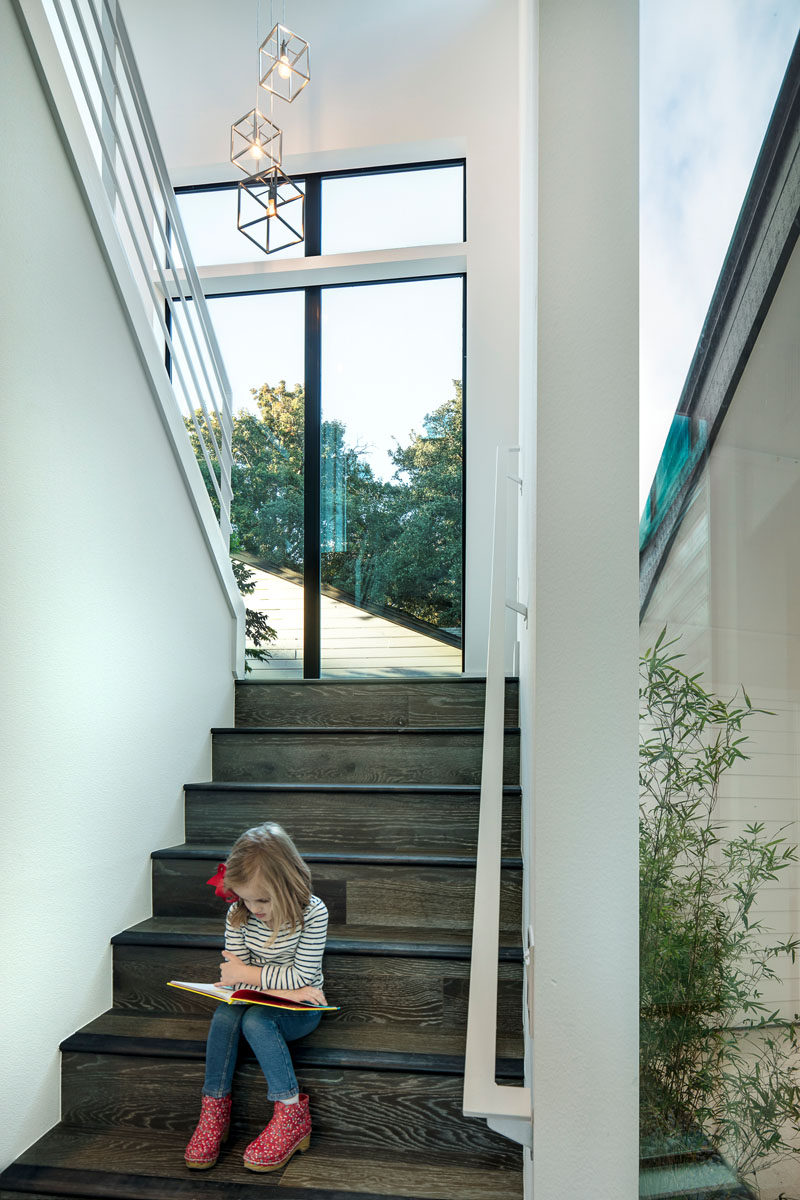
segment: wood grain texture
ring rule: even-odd
[[[215,731],[212,738],[212,776],[214,780],[265,782],[441,783],[480,783],[482,733],[473,731],[443,732],[423,732],[398,730],[385,732],[341,731]],[[519,737],[516,731],[506,733],[505,748],[504,783],[513,784],[519,782]]]
[[[393,927],[334,926],[329,924],[326,953],[336,955],[344,954],[355,955],[470,960],[471,933],[461,930],[441,930],[434,928],[400,929]],[[217,950],[222,947],[222,922],[218,919],[179,917],[151,917],[112,937],[112,946],[129,946],[190,947]],[[503,935],[499,949],[499,961],[522,962],[520,930],[512,935]]]
[[[241,1164],[242,1141],[229,1141],[211,1173],[187,1172],[182,1162],[186,1136],[140,1130],[96,1134],[62,1124],[38,1141],[4,1177],[19,1181],[26,1191],[38,1179],[52,1182],[59,1190],[52,1194],[133,1200],[172,1200],[176,1197],[205,1197],[209,1200],[254,1200],[272,1188],[282,1200],[402,1200],[472,1200],[474,1194],[484,1200],[484,1193],[462,1190],[469,1181],[475,1190],[486,1185],[485,1200],[512,1200],[521,1195],[521,1152],[516,1148],[511,1164],[494,1162],[487,1167],[470,1167],[469,1156],[418,1153],[380,1157],[362,1153],[355,1158],[337,1153],[337,1149],[312,1131],[311,1150],[304,1158],[311,1177],[311,1158],[317,1156],[325,1178],[307,1185],[299,1173],[295,1184],[287,1176],[288,1168],[255,1177],[247,1174]],[[421,1190],[426,1175],[430,1184],[428,1191]],[[89,1186],[85,1192],[77,1190],[82,1183]],[[49,1191],[36,1193],[50,1198]]]
[[[299,1081],[309,1096],[317,1144],[335,1146],[335,1155],[402,1157],[423,1154],[452,1159],[468,1150],[474,1167],[512,1166],[518,1151],[481,1122],[464,1117],[461,1110],[463,1081],[460,1077],[305,1068]],[[189,1135],[198,1115],[204,1068],[202,1062],[156,1058],[66,1053],[63,1060],[62,1121],[66,1126],[107,1133],[142,1130]],[[266,1100],[263,1074],[255,1061],[246,1060],[236,1068],[232,1138],[250,1140],[261,1130],[271,1114],[271,1104]]]
[[[464,1162],[460,1164],[400,1163],[390,1160],[367,1159],[362,1156],[357,1164],[358,1192],[378,1193],[390,1179],[394,1189],[401,1188],[403,1196],[421,1200],[450,1200],[454,1195],[460,1200],[515,1200],[523,1196],[521,1168],[516,1164],[511,1168],[498,1166],[488,1170],[475,1169]],[[333,1156],[321,1147],[318,1153],[294,1159],[287,1167],[284,1174],[284,1183],[310,1188],[326,1188],[336,1181],[341,1186],[353,1185],[353,1170],[341,1156]]]
[[[420,959],[326,954],[323,962],[326,996],[341,1007],[341,1012],[328,1014],[306,1042],[329,1046],[358,1045],[357,1038],[374,1049],[398,1052],[408,1050],[416,1036],[422,1053],[459,1053],[465,1031],[469,962],[446,959]],[[210,980],[217,977],[220,954],[207,950],[129,946],[114,948],[114,1008],[165,1017],[186,1015],[211,1017],[217,1002],[167,986],[168,978]],[[498,1029],[502,1041],[500,1055],[512,1057],[519,1053],[520,1022],[521,964],[501,962],[498,967]]]
[[[475,871],[467,867],[449,868],[414,866],[321,863],[313,865],[313,892],[327,904],[331,924],[409,928],[428,924],[438,928],[472,930],[474,906]],[[221,915],[221,903],[205,881],[214,873],[218,860],[215,855],[203,860],[157,858],[153,860],[153,911],[156,916],[212,917]],[[520,929],[522,912],[522,871],[504,869],[501,878],[500,930],[511,932]]]
[[[417,1023],[396,1021],[389,1028],[381,1021],[365,1021],[350,1010],[340,1018],[326,1017],[313,1033],[293,1046],[294,1061],[313,1065],[328,1064],[336,1058],[340,1065],[380,1066],[384,1069],[410,1069],[408,1059],[415,1060],[414,1069],[440,1073],[444,1068],[462,1071],[465,1042],[465,980],[445,978],[441,983],[445,1004],[437,1003],[435,990],[428,1006],[434,1017]],[[64,1050],[204,1058],[210,1012],[171,1014],[112,1008],[61,1043]],[[521,1072],[522,1038],[518,1020],[519,979],[503,964],[499,992],[499,1024],[497,1042],[498,1072],[515,1077]],[[448,1067],[439,1060],[459,1058],[459,1064]],[[241,1052],[247,1057],[247,1046]]]
[[[186,841],[213,843],[230,846],[241,831],[267,820],[276,821],[289,831],[301,854],[342,851],[389,853],[402,849],[418,853],[474,855],[477,843],[479,792],[475,790],[461,795],[444,792],[384,791],[379,788],[357,791],[236,790],[236,785],[227,784],[217,788],[185,789]],[[521,803],[519,795],[504,796],[502,848],[503,856],[520,855],[520,822]]]
[[[214,732],[215,773],[234,785],[187,787],[187,845],[158,852],[153,858],[155,916],[114,937],[114,1008],[62,1043],[63,1120],[0,1177],[0,1198],[159,1200],[254,1200],[272,1187],[283,1200],[513,1200],[521,1195],[521,1149],[461,1112],[482,731],[457,727],[482,720],[482,682],[437,680],[409,683],[392,680],[379,684],[239,685],[236,705],[245,730]],[[168,978],[216,979],[226,910],[204,883],[241,829],[270,818],[286,826],[311,860],[314,889],[327,903],[331,918],[324,969],[326,993],[343,1008],[291,1048],[302,1087],[311,1094],[314,1123],[311,1152],[281,1171],[253,1177],[241,1168],[241,1150],[270,1117],[263,1075],[243,1039],[237,1071],[233,1137],[211,1174],[186,1172],[182,1153],[198,1112],[207,1030],[216,1003],[166,986]],[[498,1076],[518,1087],[522,1079],[520,797],[514,789],[504,799],[502,895],[496,1052]],[[506,783],[518,782],[519,734],[506,733]],[[392,726],[385,734],[331,728],[366,721]],[[301,722],[305,728],[263,732],[264,723]],[[507,691],[507,721],[516,721],[516,685]]]
[[[485,683],[481,680],[465,680],[455,678],[442,680],[311,681],[304,683],[239,681],[236,686],[236,726],[303,725],[335,726],[372,724],[404,726],[425,725],[482,725],[484,719]],[[516,726],[518,722],[518,682],[510,679],[506,684],[506,725]]]

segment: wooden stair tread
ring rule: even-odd
[[[297,1064],[356,1067],[363,1069],[463,1073],[465,1035],[420,1028],[392,1031],[392,1051],[386,1050],[387,1034],[383,1028],[352,1027],[324,1020],[313,1034],[293,1045],[292,1054]],[[111,1009],[60,1043],[63,1052],[108,1053],[170,1057],[204,1058],[210,1015],[164,1014]],[[519,1081],[523,1076],[521,1032],[518,1038],[498,1036],[498,1073]]]
[[[262,1174],[247,1173],[240,1158],[246,1142],[234,1137],[225,1145],[216,1166],[209,1172],[188,1171],[182,1162],[187,1135],[148,1130],[98,1131],[58,1125],[30,1148],[0,1178],[0,1189],[18,1187],[28,1193],[37,1186],[40,1194],[121,1198],[125,1200],[170,1200],[174,1197],[205,1197],[209,1200],[254,1200],[267,1189],[274,1189],[281,1200],[312,1200],[319,1195],[331,1200],[510,1200],[522,1195],[521,1170],[488,1164],[472,1167],[464,1154],[424,1154],[412,1149],[391,1156],[351,1158],[325,1142],[324,1136],[313,1131],[310,1152],[295,1155],[284,1169]]]
[[[328,998],[342,1006],[341,1012],[327,1015],[313,1036],[335,1048],[338,1027],[364,1031],[364,1047],[390,1052],[408,1052],[409,1032],[419,1028],[457,1040],[465,1035],[471,962],[466,952],[425,954],[416,947],[410,953],[327,953],[323,963]],[[216,1004],[209,998],[167,986],[168,979],[201,980],[216,977],[221,941],[213,938],[209,946],[141,943],[114,947],[114,1008],[120,1012],[172,1016],[210,1016]],[[499,1054],[517,1056],[521,1028],[520,997],[522,981],[520,950],[516,960],[498,961],[497,976]]]
[[[427,929],[378,926],[354,926],[329,925],[326,954],[339,953],[416,954],[449,957],[471,957],[471,931],[452,929]],[[150,917],[111,938],[113,945],[157,944],[164,945],[191,945],[214,948],[223,945],[223,922],[221,918],[211,919],[192,917]],[[515,945],[509,940],[500,946],[500,959],[518,960],[522,956],[521,940]]]
[[[477,1119],[463,1116],[463,1075],[459,1073],[369,1069],[324,1065],[303,1065],[299,1073],[303,1091],[310,1095],[316,1135],[333,1153],[398,1158],[417,1153],[428,1159],[453,1161],[458,1155],[472,1154],[472,1165],[509,1165],[518,1149]],[[204,1071],[202,1060],[189,1058],[65,1051],[62,1061],[62,1123],[74,1128],[109,1133],[162,1133],[185,1137],[197,1121]],[[233,1133],[237,1139],[253,1140],[270,1116],[263,1074],[255,1059],[247,1055],[236,1065]],[[519,1082],[501,1075],[498,1080],[519,1091]]]

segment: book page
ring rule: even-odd
[[[167,985],[173,986],[211,996],[216,999],[228,1002],[237,1002],[230,1000],[235,989],[231,987],[210,983],[204,983],[170,980]]]

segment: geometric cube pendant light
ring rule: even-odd
[[[248,176],[257,175],[274,165],[280,165],[282,158],[282,130],[256,108],[254,108],[231,126],[231,162]]]
[[[292,102],[310,80],[310,45],[283,24],[277,23],[259,48],[259,83],[266,91],[288,102]]]
[[[248,177],[238,184],[237,228],[267,255],[304,240],[304,192],[282,170],[282,130],[260,111],[258,99],[254,107],[231,126],[231,162]],[[310,45],[282,23],[276,23],[259,48],[258,96],[262,87],[269,95],[271,114],[274,96],[291,103],[310,80]],[[256,25],[258,38],[260,0],[257,0]]]
[[[237,228],[267,255],[302,241],[304,237],[304,192],[275,164],[260,173],[238,183],[238,197]]]

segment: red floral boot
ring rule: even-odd
[[[227,1140],[229,1130],[231,1109],[231,1095],[219,1098],[203,1095],[200,1120],[186,1148],[185,1155],[186,1166],[193,1169],[208,1169],[216,1163],[222,1143]]]
[[[311,1128],[308,1094],[300,1093],[298,1103],[291,1104],[275,1101],[273,1117],[268,1125],[262,1132],[246,1149],[244,1155],[244,1166],[251,1170],[264,1172],[274,1170],[284,1165],[297,1150],[304,1151],[309,1148]]]

